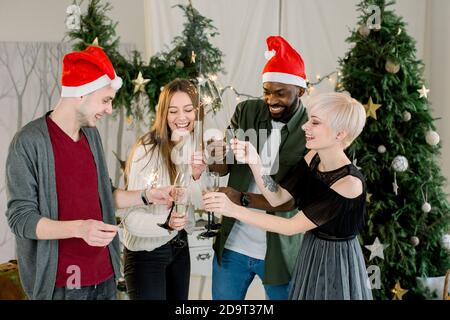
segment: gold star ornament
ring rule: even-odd
[[[402,300],[403,295],[407,293],[408,291],[408,290],[401,288],[399,281],[397,281],[394,288],[390,291],[394,294],[393,300]]]
[[[150,83],[150,79],[144,79],[141,71],[139,73],[136,79],[132,80],[132,82],[134,85],[134,94],[135,94],[139,91],[145,93],[145,86],[149,81]]]
[[[99,44],[97,36],[93,41],[91,45],[92,46],[102,48]]]
[[[373,103],[372,97],[369,97],[369,99],[368,103],[364,105],[365,111],[366,109],[366,114],[367,118],[370,117],[371,117],[376,120],[377,120],[377,118],[376,111],[383,105]]]
[[[417,90],[419,92],[420,96],[419,98],[426,97],[424,98],[428,98],[428,93],[431,91],[424,86],[426,85],[423,85],[421,89]]]

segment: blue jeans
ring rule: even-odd
[[[212,283],[212,300],[244,300],[248,289],[255,276],[258,275],[262,280],[265,266],[264,260],[256,259],[225,248],[222,257],[221,265],[218,264],[216,255],[213,260]],[[266,299],[275,300],[288,300],[289,283],[283,285],[264,285]]]
[[[78,289],[70,289],[66,287],[61,287],[55,288],[52,298],[54,300],[116,300],[117,296],[117,288],[114,276],[109,279],[97,285],[88,286],[84,286]]]

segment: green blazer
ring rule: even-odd
[[[298,254],[301,239],[301,235],[285,236],[267,231],[267,248],[265,258],[265,271],[263,284],[277,285],[289,283],[291,276],[291,272]],[[302,159],[306,152],[305,145],[305,136],[301,127],[307,120],[307,113],[302,104],[296,114],[281,131],[281,142],[278,156],[279,166],[278,172],[271,177],[279,183],[293,167]],[[268,108],[263,100],[248,100],[238,104],[231,120],[231,127],[245,131],[249,129],[256,129],[256,134],[264,128],[269,136],[272,129],[271,118]],[[246,192],[248,189],[252,174],[248,165],[235,163],[230,165],[228,185],[236,190]],[[213,247],[220,266],[225,244],[235,222],[235,218],[223,217],[222,226],[216,238]],[[277,216],[290,217],[295,214],[297,210],[287,212],[266,212]],[[260,145],[265,141],[259,141],[261,136],[257,135],[257,144],[256,149],[260,151]]]

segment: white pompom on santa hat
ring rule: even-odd
[[[63,67],[61,81],[62,86],[61,97],[80,97],[86,95],[106,86],[109,85],[116,91],[121,87],[123,82],[121,78],[116,75],[114,68],[110,60],[103,50],[97,46],[88,46],[85,50],[77,52],[72,52],[64,56],[63,61]]]
[[[269,36],[266,41],[269,49],[265,52],[265,56],[268,61],[263,70],[263,82],[275,82],[299,86],[305,88],[307,88],[304,62],[299,53],[281,36]]]

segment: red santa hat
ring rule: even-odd
[[[108,85],[117,91],[122,85],[122,79],[116,75],[114,68],[110,60],[103,50],[97,46],[88,46],[85,50],[78,52],[73,52],[65,55],[63,59],[63,66],[61,82],[62,86],[61,97],[79,97],[88,94]]]
[[[265,52],[265,56],[268,61],[263,70],[263,82],[276,82],[294,85],[306,88],[306,78],[304,65],[304,61],[298,52],[281,36],[269,36],[266,41],[269,50]]]

